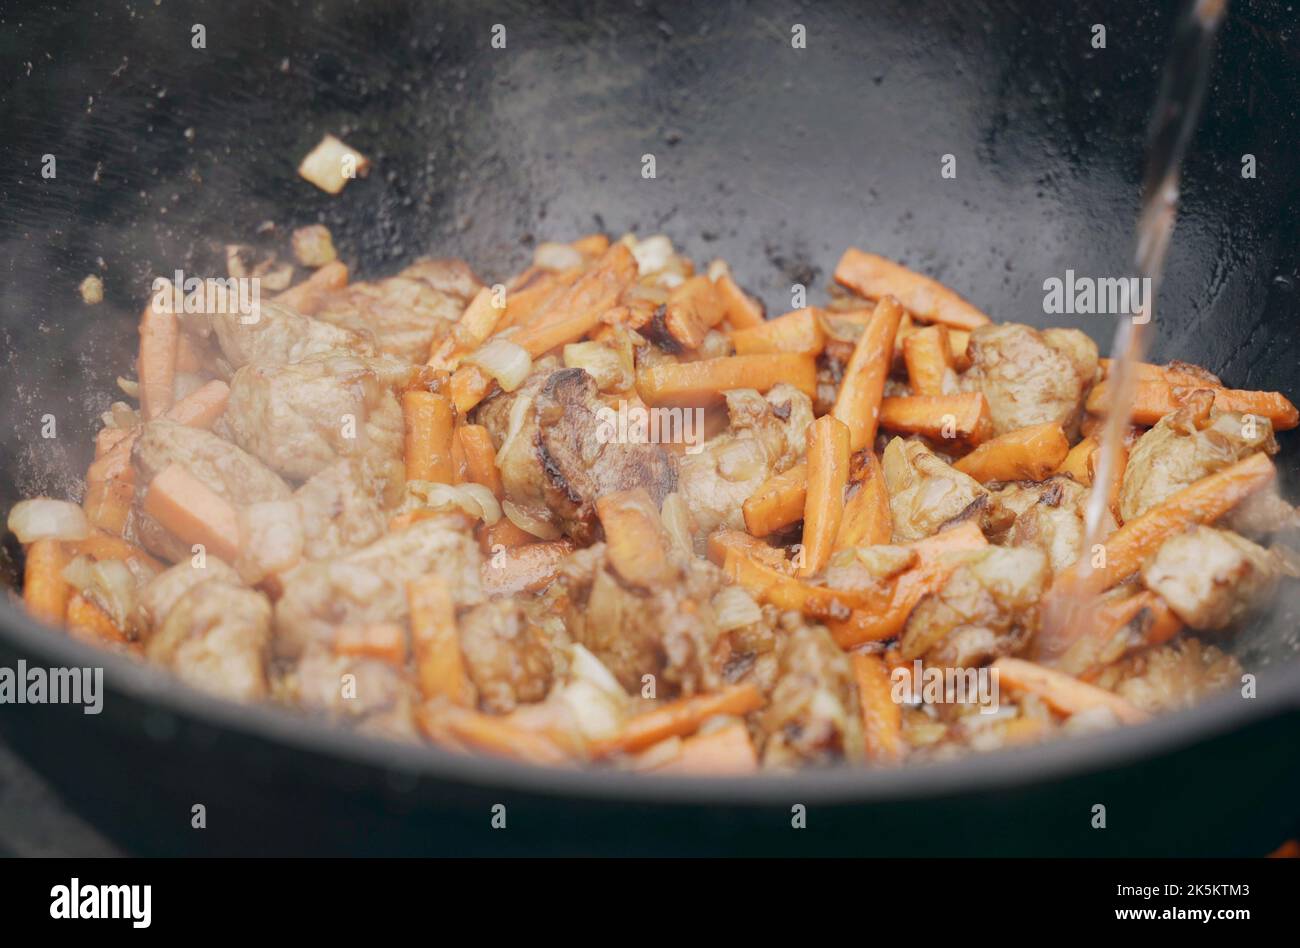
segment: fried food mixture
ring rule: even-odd
[[[105,413],[81,503],[41,497],[14,506],[8,525],[26,547],[24,602],[31,614],[77,637],[167,668],[189,684],[237,702],[272,702],[370,733],[552,765],[588,764],[660,773],[720,774],[843,763],[882,767],[1134,723],[1240,681],[1241,669],[1221,640],[1268,599],[1291,560],[1265,543],[1297,517],[1274,489],[1275,432],[1297,426],[1297,409],[1281,394],[1233,390],[1202,368],[1144,364],[1123,464],[1112,484],[1092,485],[1110,366],[1083,332],[994,322],[950,289],[883,258],[850,248],[839,261],[829,302],[769,318],[717,260],[701,273],[662,236],[540,244],[533,265],[503,284],[485,285],[463,261],[427,259],[376,282],[351,283],[326,230],[295,233],[294,251],[311,274],[291,287],[288,268],[263,272],[282,291],[249,310],[209,294],[198,307],[158,292],[143,315],[131,399]],[[1102,547],[1084,551],[1083,509],[1091,489],[1105,490],[1111,518]],[[1069,627],[1042,634],[1049,604],[1079,603]]]

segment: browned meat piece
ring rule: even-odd
[[[1021,324],[1007,323],[981,326],[972,332],[969,346],[973,365],[961,378],[962,390],[983,392],[989,404],[994,433],[998,435],[1031,425],[1053,422],[1060,424],[1070,434],[1077,429],[1084,399],[1094,379],[1098,363],[1097,346],[1079,330],[1053,329],[1042,332]]]
[[[404,622],[408,615],[406,582],[435,571],[447,581],[459,606],[482,602],[479,578],[480,553],[461,516],[449,515],[419,521],[406,528],[389,534],[361,550],[301,565],[284,576],[285,591],[276,604],[274,650],[279,657],[297,658],[310,643],[332,643],[336,626],[386,622]]]
[[[963,668],[982,665],[996,657],[1017,651],[1032,637],[1038,625],[1037,604],[1046,587],[1050,576],[1046,556],[1036,548],[992,547],[979,550],[947,554],[958,565],[938,592],[922,600],[912,612],[900,641],[900,652],[907,661],[922,657],[927,664]]]
[[[402,455],[403,425],[401,406],[389,383],[392,369],[381,361],[341,355],[326,355],[291,364],[254,363],[239,370],[231,381],[231,391],[225,417],[234,440],[279,473],[294,480],[306,480],[341,459],[366,457],[381,468]]]
[[[137,473],[137,489],[142,494],[155,476],[171,463],[177,463],[221,497],[238,505],[286,499],[291,495],[288,485],[253,456],[211,432],[183,425],[164,419],[155,419],[144,426],[132,449],[132,460]],[[136,537],[145,548],[166,560],[176,561],[190,557],[190,547],[173,536],[152,518],[137,509],[133,514],[132,527]]]
[[[489,428],[499,449],[498,464],[507,500],[528,510],[533,516],[550,521],[580,543],[587,543],[600,534],[594,504],[601,495],[644,486],[658,506],[677,483],[673,457],[659,444],[625,444],[599,437],[602,405],[593,378],[583,370],[575,368],[549,372],[535,371],[516,393],[497,395],[479,408],[475,419]]]
[[[972,516],[981,516],[988,503],[989,491],[972,477],[950,466],[922,443],[893,438],[882,453],[882,467],[893,519],[893,540],[898,543],[915,541],[932,535],[953,522]]]
[[[179,599],[196,586],[210,580],[218,580],[229,585],[240,585],[239,576],[231,566],[214,556],[206,556],[203,569],[195,567],[189,559],[167,569],[153,578],[142,590],[140,596],[140,608],[148,626],[158,627],[173,608]]]
[[[706,442],[701,451],[684,454],[679,461],[679,490],[687,503],[699,534],[706,535],[721,527],[745,530],[741,505],[769,478],[792,467],[805,452],[805,431],[812,420],[812,405],[807,396],[790,385],[780,384],[772,388],[765,397],[750,388],[726,393],[729,429]]]
[[[603,542],[576,552],[566,561],[548,592],[549,600],[562,609],[568,634],[598,657],[630,693],[641,694],[645,675],[655,676],[657,698],[714,690],[722,681],[713,659],[719,638],[711,600],[724,584],[720,571],[702,559],[679,553],[669,554],[677,576],[655,590],[632,590],[621,584],[609,563]]]
[[[520,605],[512,599],[497,599],[471,609],[460,618],[459,641],[469,676],[477,690],[481,709],[493,713],[509,713],[519,704],[538,702],[546,698],[554,680],[555,664],[550,636],[528,616]]]
[[[168,606],[147,641],[144,652],[149,659],[172,669],[181,679],[194,686],[234,700],[251,701],[266,698],[268,690],[266,671],[272,611],[267,596],[245,587],[225,576],[221,567],[198,572],[186,561],[159,577],[156,583],[184,585],[185,581],[167,575],[182,571],[206,576],[173,599],[155,588],[154,607]]]
[[[401,497],[399,489],[403,482],[400,470],[378,471],[365,458],[357,460],[345,459],[326,468],[312,477],[295,492],[294,499],[300,509],[304,532],[304,556],[309,559],[322,559],[358,549],[376,540],[384,533],[388,517],[387,513]]]
[[[1074,561],[1081,551],[1084,534],[1083,519],[1089,490],[1066,476],[1055,476],[1039,483],[1009,484],[991,492],[989,520],[1001,528],[1009,519],[1012,523],[1002,538],[1008,545],[1035,547],[1047,554],[1052,573],[1058,573]],[[1107,513],[1107,534],[1115,528],[1113,520]]]
[[[1180,620],[1193,629],[1209,630],[1222,629],[1241,619],[1270,598],[1280,574],[1279,563],[1269,551],[1229,531],[1197,526],[1164,542],[1153,559],[1143,567],[1142,576],[1145,586],[1162,596]]]
[[[1100,674],[1095,683],[1099,686],[1115,692],[1139,708],[1152,714],[1189,708],[1206,696],[1241,684],[1242,668],[1235,658],[1194,638],[1185,637],[1168,644],[1140,652],[1109,667]]]
[[[315,315],[318,320],[362,334],[373,333],[380,352],[411,362],[423,362],[428,358],[432,341],[444,335],[482,285],[467,264],[459,260],[420,260],[394,276],[372,282],[353,284],[329,297]]]
[[[414,739],[417,735],[414,719],[414,708],[420,698],[411,677],[406,671],[378,659],[335,654],[328,646],[313,645],[297,664],[278,684],[277,695],[292,705],[348,723],[364,733],[396,739]]]
[[[824,627],[807,625],[794,620],[778,637],[776,680],[767,705],[759,714],[759,727],[765,736],[761,754],[765,767],[789,767],[832,764],[845,759],[858,760],[862,755],[862,734],[856,691],[848,658]]]
[[[233,314],[202,315],[185,320],[187,327],[205,335],[209,324],[215,333],[222,352],[232,371],[253,362],[276,364],[295,362],[327,353],[340,352],[363,356],[375,354],[373,338],[368,334],[345,329],[298,313],[280,304],[263,300],[257,319]]]
[[[1260,449],[1273,453],[1277,450],[1270,421],[1258,416],[1250,425],[1236,412],[1213,413],[1203,427],[1197,425],[1190,411],[1182,410],[1166,416],[1141,437],[1131,451],[1119,495],[1120,515],[1127,521],[1132,520],[1190,484],[1230,465]]]

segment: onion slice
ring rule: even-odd
[[[73,503],[46,498],[36,498],[19,502],[11,509],[8,519],[8,529],[15,534],[21,543],[28,544],[41,539],[53,539],[63,541],[73,541],[85,539],[90,535],[90,525],[83,508]]]
[[[527,350],[515,343],[503,338],[494,338],[474,352],[465,357],[464,363],[474,365],[495,379],[502,389],[507,392],[513,392],[524,382],[532,368],[532,360]]]
[[[525,508],[507,500],[503,500],[501,504],[503,512],[507,519],[518,528],[542,540],[555,540],[561,535],[560,529],[549,521],[534,515]]]

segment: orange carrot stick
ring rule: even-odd
[[[813,422],[808,433],[807,467],[808,475],[804,519],[803,542],[805,561],[798,575],[805,578],[820,573],[828,563],[843,517],[845,488],[848,480],[850,431],[846,425],[831,415],[825,415]]]
[[[879,460],[872,451],[863,451],[863,473],[859,480],[857,490],[847,499],[841,525],[833,546],[833,552],[854,547],[889,544],[892,538],[892,515],[889,503],[889,498]]]
[[[496,329],[505,312],[505,307],[496,306],[492,287],[483,287],[470,302],[449,334],[432,345],[428,364],[436,369],[452,372],[458,368],[463,357],[483,345]]]
[[[1092,478],[1092,456],[1099,446],[1098,438],[1094,435],[1089,435],[1081,440],[1069,450],[1065,458],[1056,469],[1055,473],[1069,475],[1078,483],[1084,486],[1090,486]]]
[[[455,413],[451,400],[443,395],[421,390],[410,390],[402,394],[402,401],[405,441],[406,476],[408,480],[431,481],[450,484],[455,482],[455,471],[452,459],[452,441]]]
[[[571,246],[585,257],[594,258],[598,257],[608,250],[610,243],[608,236],[602,233],[594,233],[580,237],[572,242]]]
[[[288,307],[304,315],[312,315],[320,309],[330,294],[343,289],[348,285],[349,273],[347,266],[336,259],[316,270],[302,282],[279,294],[273,298],[275,302]]]
[[[435,702],[420,705],[416,712],[417,723],[429,738],[440,744],[448,736],[459,746],[485,753],[542,765],[557,765],[568,763],[572,758],[561,747],[543,733],[523,727],[508,717],[491,715],[450,704]]]
[[[818,311],[813,308],[804,308],[783,315],[749,328],[733,330],[729,336],[737,354],[749,354],[783,352],[815,356],[821,353],[826,343],[826,333],[822,327]]]
[[[920,434],[935,440],[955,440],[970,444],[978,444],[992,435],[992,424],[987,401],[982,393],[966,392],[953,395],[933,396],[887,397],[881,400],[879,424],[882,428],[909,434]]]
[[[397,667],[404,666],[407,656],[407,638],[405,630],[396,623],[380,622],[376,623],[344,625],[336,628],[334,638],[334,653],[343,656],[376,659]]]
[[[142,413],[146,421],[158,417],[168,410],[173,404],[177,345],[180,323],[170,307],[155,307],[152,301],[143,314],[140,325],[140,344],[138,364],[140,398]]]
[[[615,306],[623,292],[637,277],[637,263],[625,244],[619,243],[613,245],[583,274],[540,313],[531,325],[525,327],[513,340],[536,358],[556,347],[576,341],[596,327],[605,312]]]
[[[845,369],[832,414],[850,428],[850,449],[855,452],[873,444],[879,421],[883,389],[892,363],[895,338],[903,312],[897,301],[891,297],[884,297],[877,305],[871,320],[864,330]]]
[[[464,455],[468,481],[488,487],[498,499],[503,496],[503,486],[500,474],[495,461],[495,450],[488,430],[480,425],[466,425],[456,429],[455,437],[459,442]]]
[[[698,734],[681,741],[677,754],[665,762],[651,768],[651,772],[660,774],[725,775],[746,774],[756,772],[759,766],[758,758],[745,723],[737,722],[704,734]]]
[[[1193,393],[1199,390],[1211,390],[1214,397],[1213,405],[1216,410],[1251,414],[1269,419],[1275,430],[1289,430],[1300,424],[1300,410],[1281,393],[1230,389],[1215,387],[1205,383],[1193,385],[1179,385],[1155,379],[1139,379],[1136,388],[1132,418],[1134,424],[1150,426],[1155,424],[1164,416],[1178,410]],[[1095,414],[1103,414],[1109,406],[1111,381],[1102,381],[1094,387],[1087,400],[1087,410]]]
[[[414,654],[417,678],[422,695],[426,698],[443,696],[456,705],[473,706],[475,693],[466,668],[460,646],[453,599],[447,581],[437,574],[430,574],[407,584],[412,649]]]
[[[690,278],[671,290],[665,305],[664,326],[670,336],[684,349],[691,350],[699,348],[709,330],[723,319],[724,311],[722,301],[716,294],[714,284],[707,276],[701,274]]]
[[[765,701],[758,689],[752,684],[728,686],[719,692],[678,699],[632,718],[614,736],[593,742],[588,749],[594,758],[607,757],[616,753],[634,753],[669,737],[693,733],[709,718],[719,715],[744,715],[761,707]]]
[[[97,434],[95,440],[95,459],[101,458],[121,441],[130,435],[132,429],[120,428],[103,428]]]
[[[904,341],[904,354],[910,385],[915,395],[941,395],[955,392],[956,380],[952,348],[947,327],[941,324],[935,324],[920,329],[908,335]]]
[[[573,542],[566,540],[536,542],[509,549],[499,564],[493,558],[484,563],[481,569],[481,580],[485,592],[491,595],[512,594],[523,591],[536,592],[548,585],[555,577],[564,559],[572,553],[575,548]]]
[[[69,559],[62,542],[52,539],[38,539],[27,546],[24,576],[23,598],[26,609],[33,617],[50,625],[62,624],[71,590],[62,573]]]
[[[79,593],[73,593],[69,599],[67,605],[65,622],[69,632],[94,642],[115,645],[130,645],[131,640],[106,612],[93,602],[85,598]]]
[[[742,511],[748,532],[757,537],[763,537],[797,522],[803,517],[807,490],[808,469],[806,462],[801,461],[787,471],[773,476],[763,483],[742,505]]]
[[[906,749],[901,730],[902,718],[901,704],[893,700],[890,672],[883,659],[878,655],[861,652],[852,652],[850,658],[857,687],[867,754],[871,760],[882,763],[896,763],[903,757]]]
[[[754,388],[763,393],[782,381],[791,384],[811,397],[815,396],[817,371],[815,360],[809,356],[779,353],[775,354],[743,355],[681,363],[660,363],[638,373],[637,388],[644,402],[652,406],[682,406],[705,405],[720,402],[726,391],[742,388]]]
[[[230,562],[238,557],[241,545],[236,508],[178,464],[172,463],[157,475],[150,484],[144,498],[143,509],[177,537],[188,544],[202,544],[215,555]]]
[[[892,295],[911,313],[928,322],[941,323],[955,329],[971,330],[989,322],[988,317],[953,291],[936,281],[876,255],[849,248],[840,259],[835,271],[836,281],[868,299],[879,299]]]
[[[230,391],[229,386],[223,381],[214,379],[205,383],[175,403],[166,414],[166,419],[191,427],[209,429],[224,413],[228,402]]]
[[[485,555],[494,553],[498,546],[508,549],[536,543],[537,537],[519,528],[504,516],[494,525],[480,524],[477,529],[480,541],[480,548]]]
[[[1001,684],[1014,690],[1025,691],[1037,696],[1058,712],[1067,716],[1098,707],[1105,707],[1112,711],[1120,722],[1126,724],[1142,723],[1148,719],[1147,714],[1116,694],[1078,680],[1064,673],[1021,659],[1005,656],[995,660],[991,667],[997,674]]]
[[[982,483],[994,481],[1043,480],[1063,463],[1069,452],[1068,440],[1059,424],[1045,423],[1012,431],[983,443],[953,464],[954,468],[973,477]]]
[[[722,303],[725,319],[733,329],[745,329],[762,325],[764,321],[764,313],[760,304],[754,300],[740,288],[729,274],[724,274],[715,281],[715,288]]]

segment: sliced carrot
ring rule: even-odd
[[[697,695],[670,702],[632,718],[614,736],[593,742],[588,749],[594,758],[607,757],[616,753],[635,753],[671,736],[682,736],[693,733],[708,719],[718,715],[744,715],[761,707],[765,701],[756,686],[750,684],[728,686],[717,693]]]
[[[570,245],[585,257],[594,258],[598,257],[608,250],[610,243],[608,236],[602,233],[592,233],[574,240]]]
[[[826,343],[826,336],[818,310],[804,307],[749,328],[734,330],[729,334],[737,355],[782,352],[815,356],[821,353]]]
[[[498,546],[508,549],[535,543],[538,538],[513,524],[509,519],[504,516],[491,526],[480,523],[477,529],[480,541],[480,548],[484,554],[492,554]]]
[[[411,645],[415,660],[417,680],[424,698],[443,697],[456,705],[471,706],[475,700],[475,690],[469,678],[460,646],[454,603],[448,583],[439,574],[429,574],[407,584],[407,595],[410,614]]]
[[[505,312],[505,306],[497,307],[492,287],[483,287],[470,302],[450,332],[442,339],[433,344],[428,364],[437,369],[452,372],[458,368],[463,357],[483,345],[496,329]]]
[[[174,404],[166,414],[166,419],[191,427],[209,429],[224,413],[227,406],[230,392],[229,386],[223,381],[214,379],[205,383]]]
[[[720,402],[725,392],[741,388],[753,388],[763,392],[782,382],[793,385],[811,398],[815,395],[817,380],[816,361],[810,356],[779,353],[734,356],[680,363],[662,363],[643,370],[637,376],[637,389],[645,404],[653,406],[697,406]]]
[[[404,666],[407,656],[407,636],[405,630],[397,623],[381,622],[377,623],[343,625],[335,629],[334,650],[337,655],[361,658],[376,659],[397,667]]]
[[[686,280],[670,291],[665,307],[664,326],[669,335],[684,349],[691,350],[697,349],[703,343],[706,333],[722,320],[724,313],[723,303],[716,293],[714,283],[706,275],[697,275]]]
[[[199,373],[204,369],[203,362],[194,344],[185,332],[181,332],[178,337],[177,344],[177,350],[175,367],[177,372],[190,373]]]
[[[493,558],[482,564],[481,579],[485,592],[491,595],[513,594],[525,591],[536,592],[548,585],[555,578],[562,563],[576,548],[569,539],[544,542],[536,542],[508,549],[499,563]]]
[[[628,583],[645,588],[654,588],[671,581],[675,572],[667,557],[669,539],[653,500],[644,486],[601,496],[596,502],[596,509],[605,535],[609,560],[617,573]]]
[[[1026,691],[1039,697],[1057,712],[1068,716],[1099,707],[1108,708],[1122,724],[1140,724],[1148,719],[1147,714],[1116,694],[1086,683],[1064,673],[1021,659],[1005,656],[995,660],[991,667],[997,673],[1000,684],[1015,690]]]
[[[910,545],[919,555],[916,565],[899,575],[887,589],[884,603],[865,608],[855,608],[847,618],[828,620],[827,625],[838,643],[846,650],[871,641],[883,641],[897,637],[902,631],[915,606],[927,595],[934,593],[946,582],[954,567],[945,558],[945,553],[983,548],[988,543],[977,525],[968,521]]]
[[[967,369],[972,365],[972,357],[969,349],[970,331],[964,330],[949,329],[948,334],[954,367],[961,372]]]
[[[755,773],[759,766],[758,758],[747,728],[743,722],[736,722],[706,733],[692,736],[681,741],[677,753],[670,759],[651,768],[652,772],[661,774],[728,775]]]
[[[902,707],[894,700],[889,668],[879,655],[853,651],[850,655],[863,723],[865,744],[868,758],[879,763],[896,763],[903,757],[906,747],[902,735]]]
[[[66,625],[70,633],[83,637],[91,641],[114,645],[131,645],[131,640],[106,612],[93,602],[85,598],[79,593],[73,593],[67,602],[66,617]]]
[[[143,314],[140,325],[140,346],[138,364],[141,410],[146,421],[160,416],[173,405],[179,321],[169,307],[157,307],[151,302]]]
[[[1215,409],[1259,416],[1269,419],[1275,430],[1289,430],[1300,424],[1300,412],[1293,403],[1280,393],[1230,389],[1212,386],[1208,384],[1180,385],[1154,379],[1139,379],[1136,386],[1132,419],[1133,424],[1152,426],[1163,417],[1181,408],[1195,391],[1206,390],[1213,391]],[[1086,402],[1087,411],[1103,415],[1109,406],[1111,381],[1102,381],[1093,388]]]
[[[123,428],[103,428],[97,434],[95,440],[95,459],[101,458],[120,442],[131,434],[131,429]]]
[[[849,616],[854,608],[869,604],[861,593],[835,589],[806,582],[792,575],[793,569],[782,551],[769,547],[745,533],[723,529],[712,534],[708,541],[708,557],[723,569],[724,575],[732,582],[745,588],[761,603],[769,603],[782,610],[794,610],[819,619]]]
[[[1069,442],[1059,424],[1045,423],[1015,430],[984,442],[968,454],[954,463],[954,468],[973,477],[982,483],[996,481],[1043,480],[1059,467],[1069,453]]]
[[[762,306],[743,291],[729,274],[723,274],[714,283],[723,307],[725,319],[732,328],[737,330],[760,326],[764,321],[764,312]]]
[[[756,492],[743,502],[742,511],[747,530],[755,537],[763,537],[798,522],[803,516],[807,490],[808,469],[806,462],[802,461],[786,471],[773,476],[763,483]]]
[[[982,393],[966,392],[953,395],[887,397],[881,400],[879,424],[882,428],[908,434],[919,434],[935,440],[954,440],[970,444],[978,444],[992,435],[992,424],[987,401]]]
[[[850,431],[846,425],[831,415],[825,415],[813,422],[808,431],[807,467],[808,473],[803,532],[804,563],[798,574],[805,578],[820,573],[829,561],[833,544],[841,525],[844,509],[844,493],[848,480],[850,448]]]
[[[121,535],[125,528],[134,498],[134,487],[131,483],[118,479],[88,483],[83,505],[86,515],[92,524],[112,534]]]
[[[488,395],[495,385],[495,381],[475,365],[461,365],[450,377],[449,392],[458,414],[463,417]]]
[[[832,414],[850,428],[850,449],[855,452],[873,444],[880,419],[883,390],[892,362],[896,335],[903,312],[897,301],[891,297],[885,297],[877,304],[870,323],[866,326],[845,369]]]
[[[1084,486],[1090,486],[1092,478],[1092,456],[1099,446],[1098,438],[1094,435],[1089,435],[1081,440],[1069,450],[1066,456],[1056,469],[1055,474],[1067,474],[1078,483]]]
[[[889,503],[889,497],[879,459],[870,451],[863,451],[862,456],[862,471],[856,490],[846,501],[843,518],[833,546],[833,551],[865,546],[889,544],[892,538],[892,515]]]
[[[613,245],[585,272],[513,339],[535,358],[559,346],[576,341],[599,325],[601,315],[616,305],[622,293],[637,277],[637,264],[629,249],[622,242]]]
[[[420,705],[416,712],[417,723],[428,737],[438,743],[449,737],[455,741],[455,746],[541,765],[558,765],[570,762],[571,757],[563,748],[543,733],[520,726],[516,721],[504,716],[496,716],[441,702],[431,702]]]
[[[203,544],[209,552],[231,563],[239,556],[241,546],[237,512],[234,506],[209,488],[180,465],[172,463],[157,475],[150,484],[144,498],[143,509],[169,531],[187,544]]]
[[[910,387],[915,395],[942,395],[954,392],[956,383],[955,364],[948,328],[940,323],[920,328],[904,339],[904,353]]]
[[[320,309],[330,294],[343,289],[348,285],[349,273],[347,266],[340,261],[335,260],[314,271],[304,281],[274,297],[274,301],[290,308],[304,315],[312,315]]]
[[[486,428],[480,425],[466,425],[456,429],[455,436],[464,454],[468,481],[488,487],[496,497],[501,498],[504,492],[501,476],[495,461],[495,451],[490,434]]]
[[[23,598],[26,609],[33,617],[50,625],[58,625],[63,622],[68,601],[71,594],[71,587],[63,577],[62,573],[69,560],[68,554],[61,542],[53,539],[38,539],[27,546],[26,553],[23,592]]]
[[[505,314],[496,326],[499,332],[516,325],[527,325],[572,286],[583,273],[585,268],[576,267],[559,273],[537,269],[525,272],[517,282],[508,289]]]
[[[402,394],[402,402],[405,442],[406,476],[408,480],[429,481],[449,484],[455,482],[455,470],[452,457],[452,442],[455,413],[451,400],[447,396],[422,390],[411,390]]]
[[[840,259],[835,271],[836,281],[868,299],[876,300],[892,295],[911,313],[928,322],[941,323],[955,329],[971,330],[990,322],[988,317],[953,291],[934,280],[876,255],[849,248]]]

